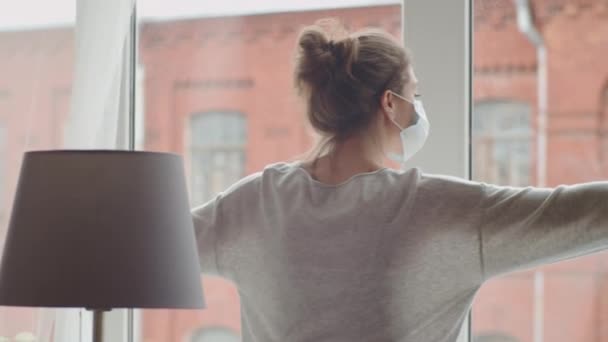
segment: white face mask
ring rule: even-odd
[[[406,99],[402,96],[391,91],[391,93],[409,103],[413,104],[416,116],[417,116],[416,122],[411,126],[403,128],[393,119],[392,120],[395,125],[401,130],[400,135],[402,146],[402,153],[389,152],[387,156],[394,161],[403,164],[413,157],[424,145],[428,137],[430,125],[421,101],[417,100],[411,101]]]

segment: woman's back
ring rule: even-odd
[[[193,211],[202,271],[222,276],[235,282],[241,295],[243,342],[366,341],[455,341],[476,292],[484,281],[495,276],[604,249],[608,246],[608,183],[590,183],[553,189],[499,187],[449,177],[426,175],[416,168],[403,172],[386,169],[358,175],[339,185],[325,185],[314,180],[298,163],[271,165],[262,172],[248,177],[207,204]]]

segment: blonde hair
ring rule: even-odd
[[[409,53],[390,34],[378,29],[365,29],[349,34],[336,19],[324,19],[311,26],[305,27],[300,34],[298,41],[294,74],[295,88],[305,101],[307,118],[314,129],[320,136],[321,140],[313,151],[315,155],[314,160],[331,151],[337,143],[354,135],[365,132],[375,121],[375,116],[381,105],[381,97],[387,89],[400,94],[408,80],[406,71],[410,63]]]

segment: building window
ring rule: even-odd
[[[202,204],[211,199],[218,193],[224,190],[239,179],[243,177],[245,169],[246,123],[244,116],[238,113],[226,112],[211,112],[194,115],[190,120],[190,149],[191,171],[191,201],[194,206]]]
[[[531,184],[531,146],[532,132],[530,119],[531,115],[531,110],[529,105],[525,103],[512,101],[484,101],[475,104],[473,118],[473,144],[475,161],[474,161],[473,175],[475,180],[494,184],[516,186],[526,186]]]
[[[240,342],[241,340],[238,334],[226,328],[216,327],[210,328],[202,328],[195,332],[191,338],[190,342]]]

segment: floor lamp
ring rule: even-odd
[[[119,308],[169,308],[194,309],[204,307],[198,257],[188,199],[182,159],[177,155],[166,153],[99,150],[28,151],[24,156],[0,269],[0,304],[9,306],[85,308],[94,311],[94,342],[103,342],[103,312]]]

